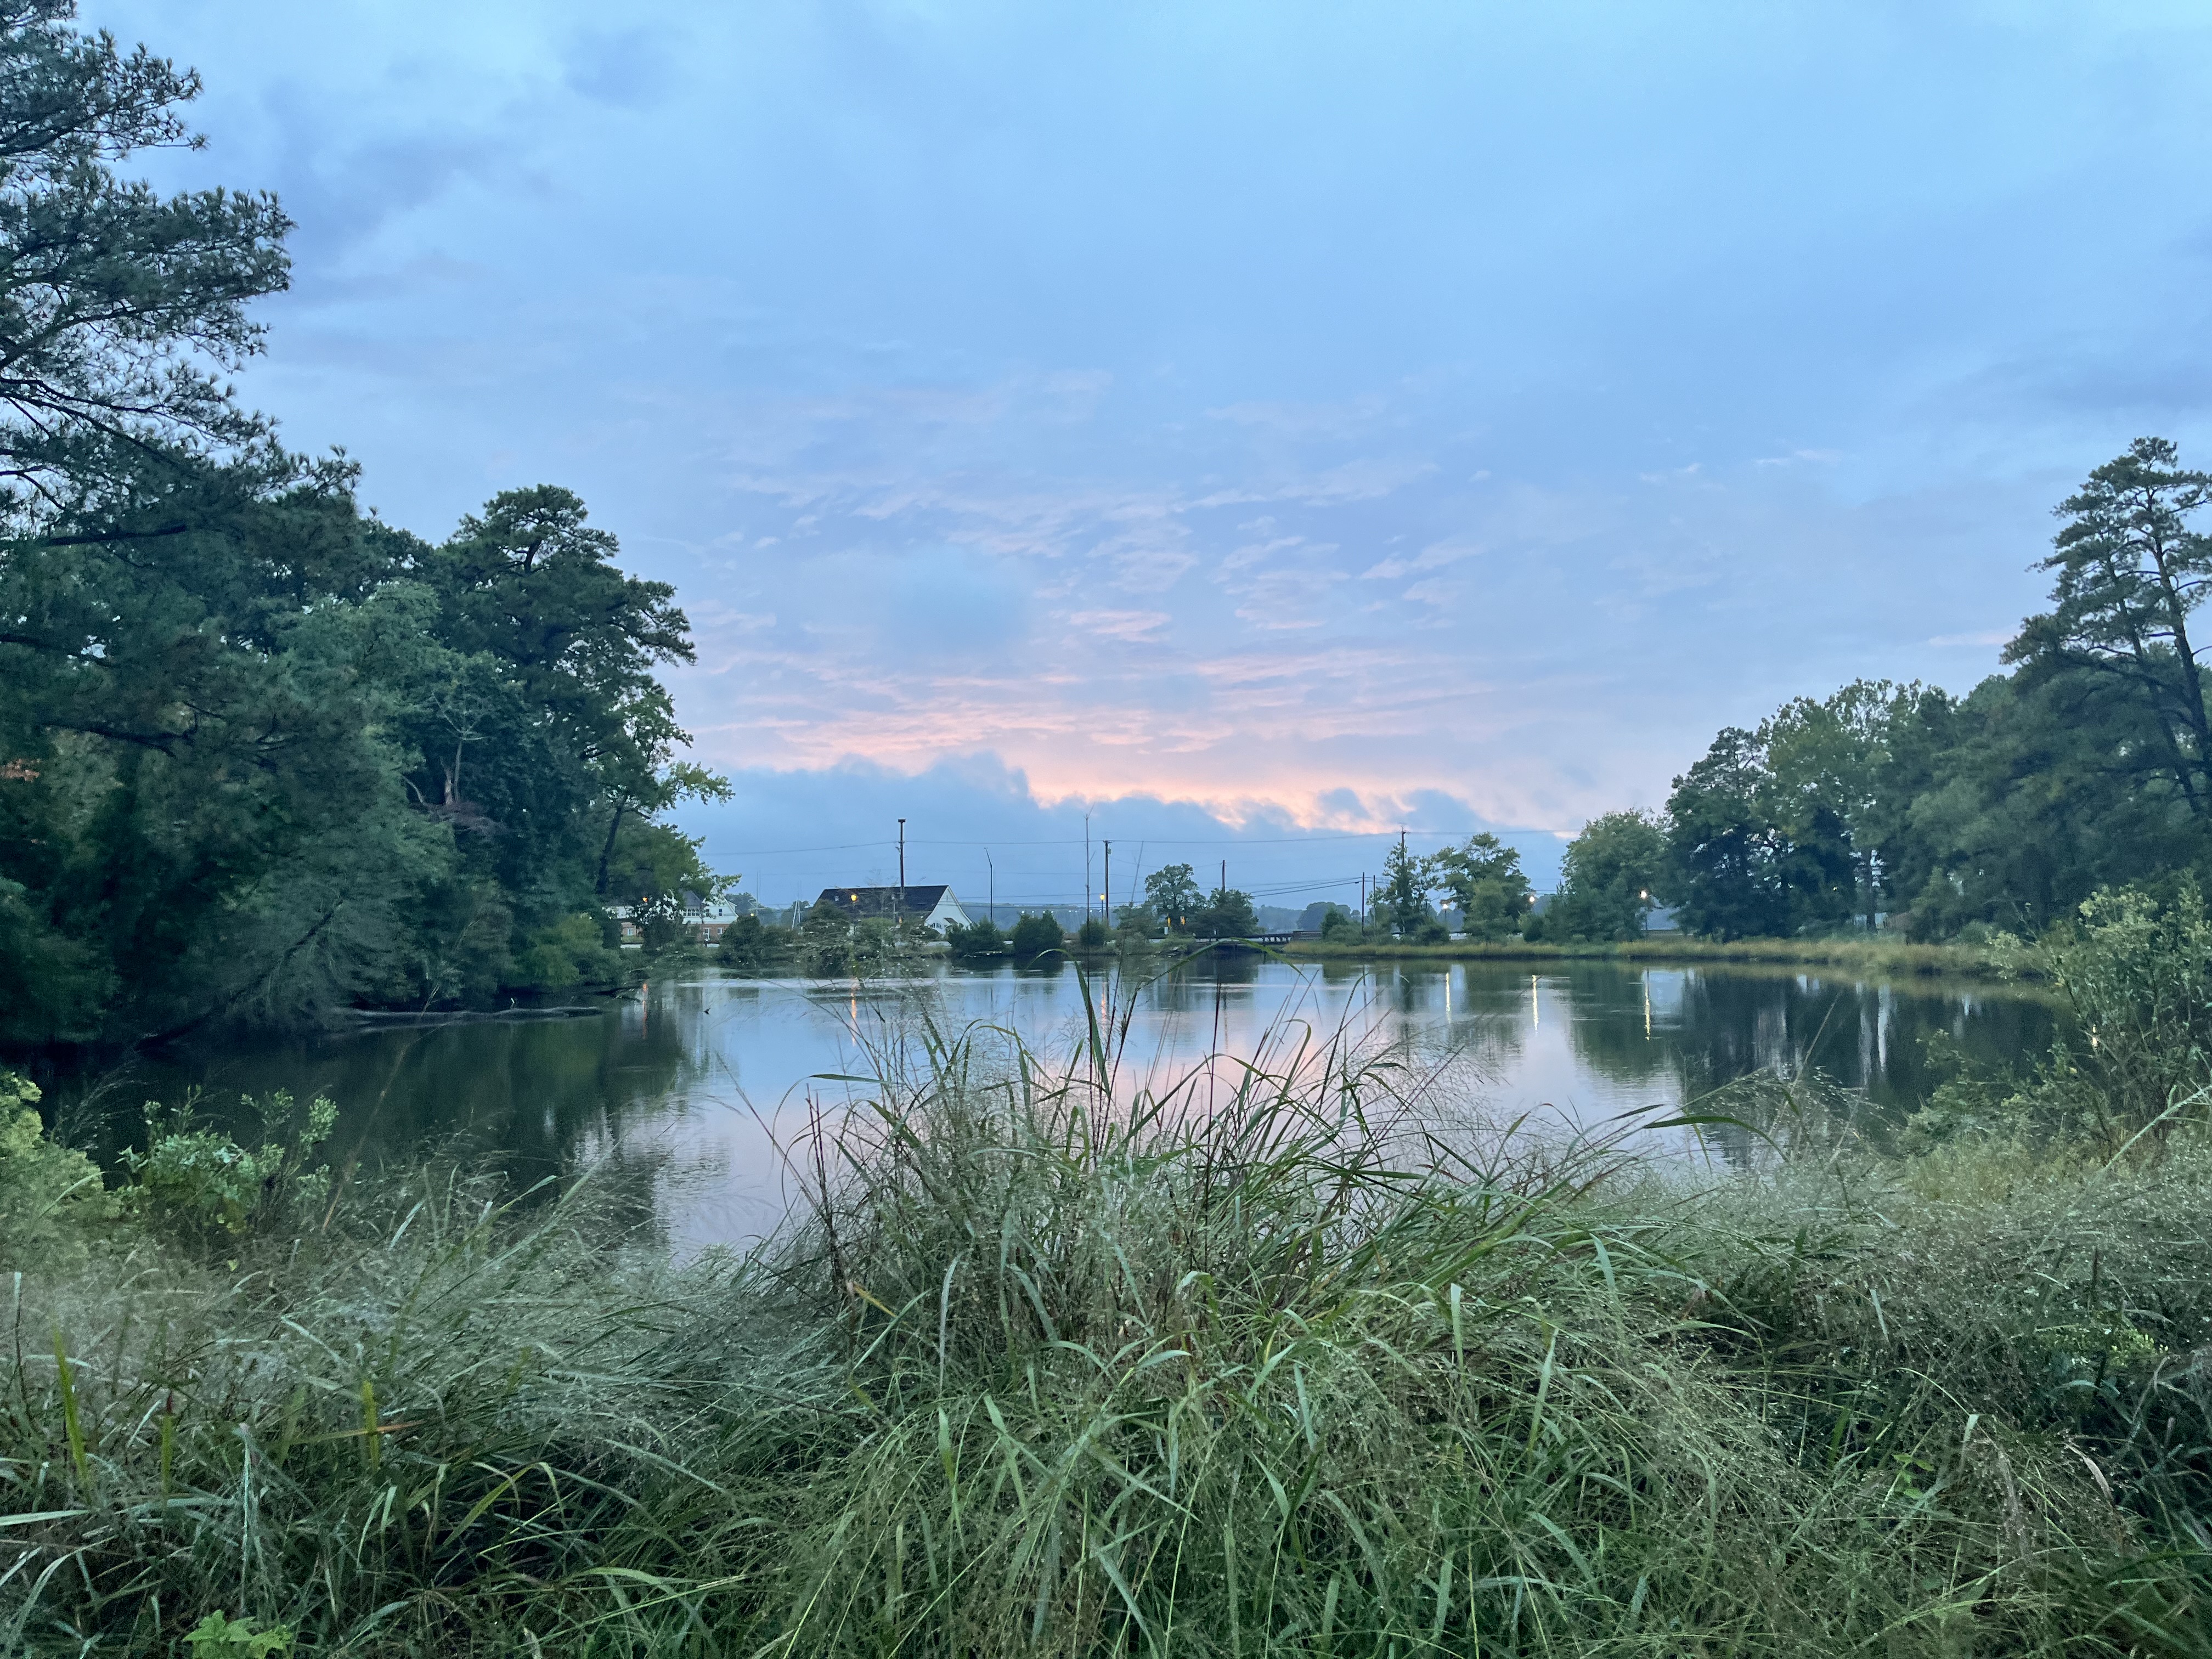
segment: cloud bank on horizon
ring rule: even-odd
[[[2204,455],[2212,17],[2197,6],[1154,5],[1080,9],[989,3],[603,7],[113,0],[87,18],[202,69],[207,151],[150,161],[161,180],[272,185],[299,221],[295,290],[268,308],[272,348],[243,384],[298,447],[346,446],[386,516],[434,536],[496,489],[545,481],[578,488],[641,571],[678,583],[701,647],[676,691],[704,757],[739,774],[742,803],[694,815],[716,857],[788,846],[791,890],[842,879],[905,804],[927,799],[955,842],[1066,844],[1085,805],[1127,829],[1268,846],[1394,827],[1514,827],[1544,874],[1559,832],[1614,805],[1654,805],[1717,729],[1862,674],[1970,684],[2038,598],[2050,507],[2094,464],[2155,430]],[[1296,849],[1298,868],[1334,872],[1335,841]]]

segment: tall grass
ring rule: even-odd
[[[630,1240],[586,1180],[550,1206],[507,1206],[488,1183],[425,1170],[356,1182],[328,1207],[194,1257],[148,1219],[113,1221],[102,1247],[3,1279],[16,1340],[0,1362],[0,1650],[161,1654],[215,1609],[289,1626],[304,1650],[331,1653],[661,1655],[2170,1654],[2204,1652],[2212,1481],[2212,1153],[2188,1133],[2118,1162],[1995,1146],[1885,1163],[1802,1115],[1802,1144],[1756,1175],[1711,1172],[1599,1144],[1443,1133],[1408,1074],[1325,1045],[1247,1066],[1210,1103],[1189,1087],[1115,1096],[1111,1031],[1098,1027],[1075,1064],[1055,1067],[976,1034],[938,1040],[849,1113],[822,1115],[792,1153],[807,1194],[789,1229],[757,1251],[679,1266]]]

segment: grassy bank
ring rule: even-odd
[[[1771,1089],[1741,1108],[1796,1123],[1808,1150],[1747,1175],[1413,1127],[1435,1108],[1403,1074],[1334,1055],[1285,1058],[1202,1117],[1176,1095],[1105,1110],[1095,1073],[1002,1068],[957,1042],[795,1151],[813,1196],[787,1236],[753,1255],[680,1264],[580,1184],[551,1204],[518,1204],[451,1170],[324,1179],[266,1156],[236,1209],[203,1202],[210,1142],[118,1200],[76,1182],[67,1153],[19,1133],[0,1158],[13,1342],[0,1363],[0,1651],[166,1655],[210,1612],[283,1627],[302,1651],[369,1655],[2183,1654],[2204,1652],[2212,1488],[2212,1154],[2193,1130],[2110,1157],[2000,1142],[1896,1163],[1854,1152]]]
[[[1285,954],[1300,958],[1346,961],[1396,960],[1550,962],[1595,961],[1645,963],[1736,963],[1828,967],[1870,977],[1933,976],[1994,979],[2003,972],[1995,954],[1973,945],[1917,944],[1872,938],[1821,939],[1747,939],[1726,943],[1681,938],[1653,937],[1632,942],[1559,944],[1516,940],[1490,942],[1471,940],[1429,946],[1383,941],[1338,944],[1301,942],[1285,947]]]

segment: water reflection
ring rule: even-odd
[[[1931,1087],[1923,1039],[1941,1029],[1977,1060],[2008,1061],[2049,1045],[2053,1015],[2041,1001],[1979,989],[1877,985],[1820,975],[1589,964],[1297,965],[1243,956],[1119,983],[1059,968],[939,972],[895,984],[704,978],[664,983],[590,1018],[356,1031],[292,1042],[173,1052],[116,1075],[57,1079],[59,1097],[96,1097],[112,1109],[199,1088],[216,1113],[245,1092],[328,1093],[342,1108],[340,1153],[380,1154],[441,1138],[492,1155],[525,1182],[586,1163],[688,1239],[742,1237],[772,1222],[786,1201],[777,1144],[801,1121],[810,1097],[836,1096],[929,1021],[943,1032],[978,1026],[1012,1032],[1049,1062],[1078,1060],[1093,1025],[1124,1018],[1123,1083],[1167,1085],[1211,1054],[1250,1059],[1271,1042],[1344,1035],[1425,1069],[1451,1066],[1455,1085],[1479,1088],[1492,1116],[1535,1113],[1589,1127],[1651,1107],[1678,1107],[1747,1072],[1817,1068],[1863,1093],[1876,1115],[1901,1115]],[[135,1130],[136,1109],[110,1111],[126,1135]]]

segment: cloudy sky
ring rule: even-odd
[[[1970,686],[2038,597],[2050,506],[2092,465],[2153,431],[2205,461],[2212,254],[2212,9],[2173,5],[1256,3],[535,3],[97,0],[87,18],[200,68],[206,150],[149,164],[161,180],[272,186],[298,221],[295,289],[266,307],[271,349],[243,384],[300,447],[345,447],[386,517],[434,536],[497,489],[551,481],[577,488],[636,569],[677,583],[700,645],[675,690],[702,757],[731,774],[739,798],[687,821],[765,897],[890,874],[892,819],[910,817],[910,875],[1008,899],[1079,898],[1083,823],[1115,842],[1115,882],[1174,857],[1298,903],[1376,864],[1383,832],[1510,831],[1544,878],[1565,831],[1610,807],[1655,805],[1717,728],[1863,674]]]

